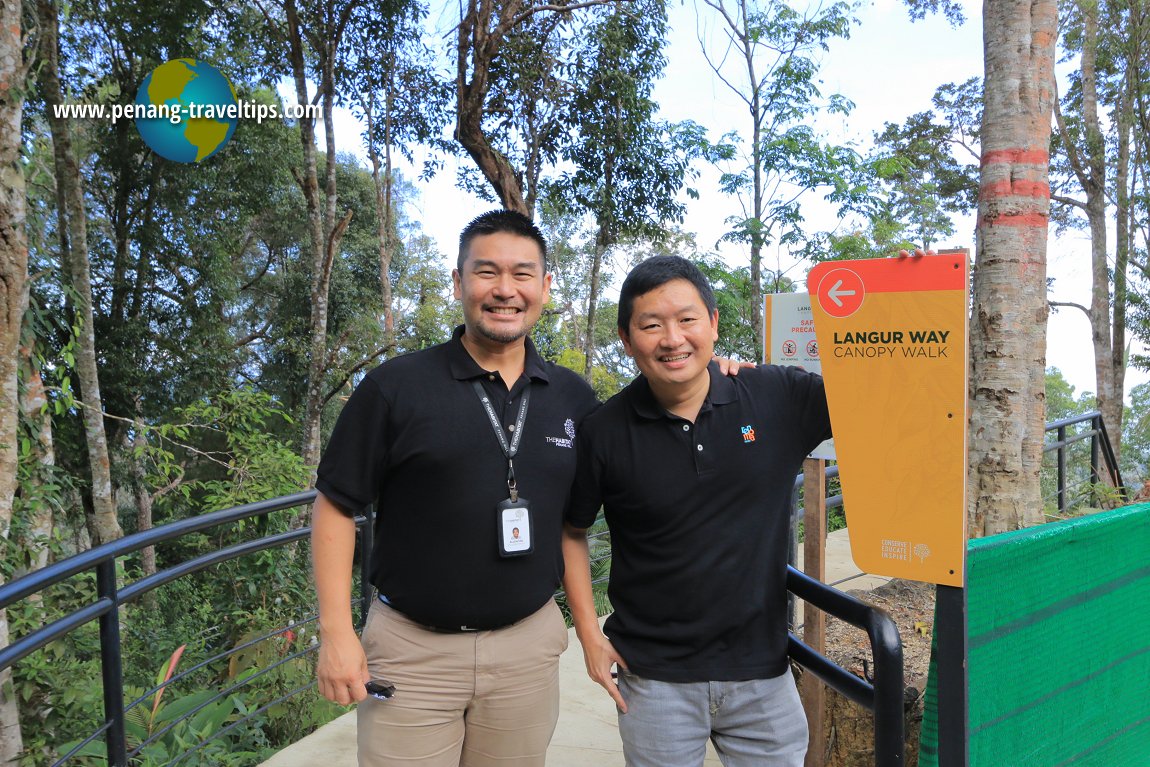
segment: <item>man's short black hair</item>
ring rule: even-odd
[[[697,289],[709,316],[713,315],[717,308],[716,300],[707,278],[698,267],[687,259],[677,256],[654,256],[638,264],[629,274],[622,285],[619,296],[617,325],[621,332],[629,335],[629,326],[632,315],[635,299],[675,279],[685,279]]]
[[[508,233],[532,239],[539,245],[543,266],[543,272],[547,273],[547,246],[544,236],[538,227],[526,216],[516,211],[501,209],[497,209],[482,214],[473,219],[463,230],[460,236],[457,268],[461,273],[472,240],[480,236],[498,233]]]

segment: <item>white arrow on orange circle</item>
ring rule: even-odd
[[[841,290],[844,281],[840,278],[830,289],[827,294],[830,299],[840,308],[843,306],[843,302],[840,298],[840,296],[852,296],[856,295],[856,290]]]

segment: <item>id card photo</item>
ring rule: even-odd
[[[509,553],[528,551],[531,547],[531,540],[530,519],[527,509],[521,508],[502,509],[502,533],[504,550]]]

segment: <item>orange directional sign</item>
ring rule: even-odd
[[[807,277],[832,422],[852,551],[856,563],[865,572],[961,587],[966,539],[966,477],[968,260],[965,254],[911,258],[819,263]]]
[[[849,317],[861,308],[865,295],[865,285],[856,271],[848,268],[836,268],[831,270],[819,281],[816,293],[820,305],[829,316],[837,318]]]

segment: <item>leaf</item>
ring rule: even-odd
[[[84,745],[73,757],[85,757],[95,759],[105,764],[107,760],[107,755],[106,748],[102,742],[98,741],[93,741]],[[57,747],[58,753],[62,754],[67,753],[77,746],[80,740],[73,740]]]
[[[192,717],[190,726],[195,730],[208,735],[219,730],[234,708],[229,697],[222,701],[218,701],[204,708]]]
[[[151,715],[152,720],[155,721],[157,712],[160,706],[161,698],[163,693],[167,688],[167,683],[171,678],[187,645],[185,644],[177,648],[170,657],[166,670],[162,670],[157,677],[157,684],[162,685],[156,692]]]
[[[211,700],[217,693],[212,690],[202,690],[170,702],[160,710],[155,718],[154,725],[163,722],[177,720],[184,716],[189,711]]]

